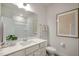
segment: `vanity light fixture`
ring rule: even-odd
[[[23,6],[27,6],[27,3],[23,3]]]
[[[32,11],[30,4],[24,3],[15,3],[13,4],[19,7],[17,8],[23,8],[27,11]]]

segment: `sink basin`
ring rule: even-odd
[[[34,44],[36,42],[29,40],[31,41],[21,41],[20,43],[21,45],[25,45]]]

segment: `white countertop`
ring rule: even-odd
[[[30,39],[24,43],[27,43],[24,45],[19,44],[23,42],[23,43],[25,42],[21,41],[17,42],[15,46],[12,46],[5,48],[0,49],[0,56],[4,56],[17,51],[27,48],[36,44],[43,43],[41,42],[47,41],[42,39],[37,38],[31,39]],[[31,43],[30,44],[30,42],[31,42]]]

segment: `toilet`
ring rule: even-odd
[[[47,56],[68,56],[65,54],[57,51],[54,47],[49,46],[45,48],[47,49],[46,50]]]
[[[48,46],[47,48],[46,46],[46,51],[48,56],[55,56],[56,54],[56,49],[50,46]]]

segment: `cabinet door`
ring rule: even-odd
[[[9,56],[25,56],[25,50],[22,50],[15,52],[8,55]]]
[[[37,44],[35,45],[34,45],[25,49],[26,54],[25,52],[26,56],[31,53],[32,53],[38,49],[39,49],[39,45]]]
[[[34,56],[40,56],[41,54],[40,49],[39,49],[34,52]]]
[[[25,55],[28,56],[33,56],[33,53],[29,53],[31,54]]]
[[[40,51],[41,55],[39,56],[46,56],[46,48],[44,47],[45,48],[41,48]]]
[[[38,50],[34,52],[34,56],[45,56],[46,54],[46,49],[45,48],[42,48],[38,49]]]

